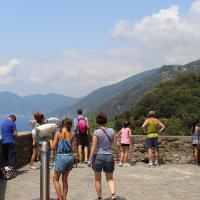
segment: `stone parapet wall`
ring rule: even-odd
[[[193,151],[191,141],[191,137],[189,136],[160,136],[159,139],[159,144],[160,162],[166,164],[188,164],[193,162],[193,158],[192,155]],[[146,140],[145,136],[133,136],[133,144],[131,145],[129,157],[129,161],[133,164],[137,162],[148,162],[148,157],[146,144]],[[119,155],[120,149],[120,144],[118,136],[116,139],[118,145],[117,150]]]
[[[16,144],[17,158],[17,167],[21,167],[21,166],[25,165],[30,162],[30,160],[32,152],[32,136],[31,132],[20,132],[16,140]],[[2,167],[4,163],[3,162],[2,151],[2,147],[0,142],[0,167]]]
[[[160,162],[166,164],[187,164],[192,163],[193,160],[192,155],[193,149],[192,151],[191,137],[181,136],[160,136],[159,139]],[[29,163],[32,152],[32,136],[30,132],[22,132],[24,133],[19,133],[19,135],[17,139],[16,138],[17,160],[17,167],[20,167],[24,165]],[[140,162],[148,162],[148,157],[146,145],[146,141],[145,136],[133,136],[133,144],[131,145],[129,159],[130,163],[135,164],[133,163]],[[1,168],[3,164],[2,153],[1,142],[0,144],[0,166]],[[117,146],[117,151],[119,155],[120,150],[120,146],[119,139],[117,136],[116,140]]]

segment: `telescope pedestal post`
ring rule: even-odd
[[[39,142],[40,160],[41,163],[40,168],[40,200],[49,200],[50,198],[50,176],[49,161],[49,157],[50,147],[49,142],[45,141],[41,141]]]

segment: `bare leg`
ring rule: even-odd
[[[158,160],[159,158],[159,153],[158,148],[156,148],[154,149],[155,153],[155,160],[159,161]]]
[[[37,154],[37,159],[39,162],[40,158],[40,154],[38,146],[36,150]]]
[[[34,165],[34,161],[36,160],[37,156],[37,151],[36,142],[33,138],[33,146],[31,159],[30,164],[30,168],[36,170],[37,169]]]
[[[62,200],[61,186],[60,185],[59,181],[61,174],[62,173],[58,172],[54,171],[53,179],[54,185],[57,195],[58,199],[61,200]]]
[[[198,166],[200,163],[200,150],[198,146],[197,148],[197,160]]]
[[[62,177],[63,187],[63,200],[66,200],[67,195],[68,191],[68,179],[69,171],[62,173]]]
[[[121,155],[120,154],[120,147],[118,145],[116,148],[116,155],[117,159],[116,157],[117,162],[120,162]]]
[[[110,190],[110,191],[114,198],[115,196],[115,186],[113,178],[113,173],[106,173],[106,179],[108,183]]]
[[[125,148],[125,163],[129,162],[128,161],[129,149],[131,147],[127,146]]]
[[[33,164],[36,158],[37,154],[37,148],[33,147],[32,154],[31,158],[30,165],[34,165]]]
[[[121,149],[120,164],[121,163],[123,163],[124,153],[125,149],[126,148],[122,146]]]
[[[102,197],[102,193],[101,178],[101,171],[100,173],[96,172],[94,173],[95,177],[95,186],[98,197]]]
[[[85,159],[83,160],[88,160],[88,146],[86,146],[84,147],[84,151]]]
[[[82,157],[83,159],[82,152],[82,145],[79,145],[78,148],[79,157],[79,161],[82,162]]]
[[[152,161],[152,148],[150,148],[149,147],[148,152],[149,161]]]
[[[194,154],[194,156],[195,164],[198,164],[198,147],[196,145],[193,150]]]

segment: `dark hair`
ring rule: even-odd
[[[154,118],[156,116],[155,111],[150,111],[148,114],[148,118],[152,118],[150,117]]]
[[[67,132],[71,132],[72,124],[72,120],[71,119],[66,117],[67,118],[62,119],[62,120],[60,124],[60,133],[64,127],[65,128],[69,131]]]
[[[195,127],[200,123],[200,120],[195,120],[192,125],[192,133],[196,132],[195,131]]]
[[[42,124],[42,120],[46,118],[45,117],[43,114],[39,114],[39,115],[36,119],[38,124],[39,122],[40,126]]]
[[[77,112],[79,115],[82,115],[83,112],[82,109],[78,109]]]
[[[125,121],[123,126],[125,127],[123,128],[126,128],[130,126],[130,122],[129,121]]]
[[[41,114],[38,112],[34,112],[34,118],[36,121],[39,116]]]
[[[96,123],[99,125],[103,125],[107,124],[107,119],[108,121],[106,114],[104,113],[99,113],[96,117]]]
[[[9,118],[14,121],[18,120],[17,119],[15,115],[11,114],[10,116],[9,114]]]

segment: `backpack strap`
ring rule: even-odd
[[[108,134],[106,133],[105,129],[101,129],[106,135],[112,145],[112,141]]]

